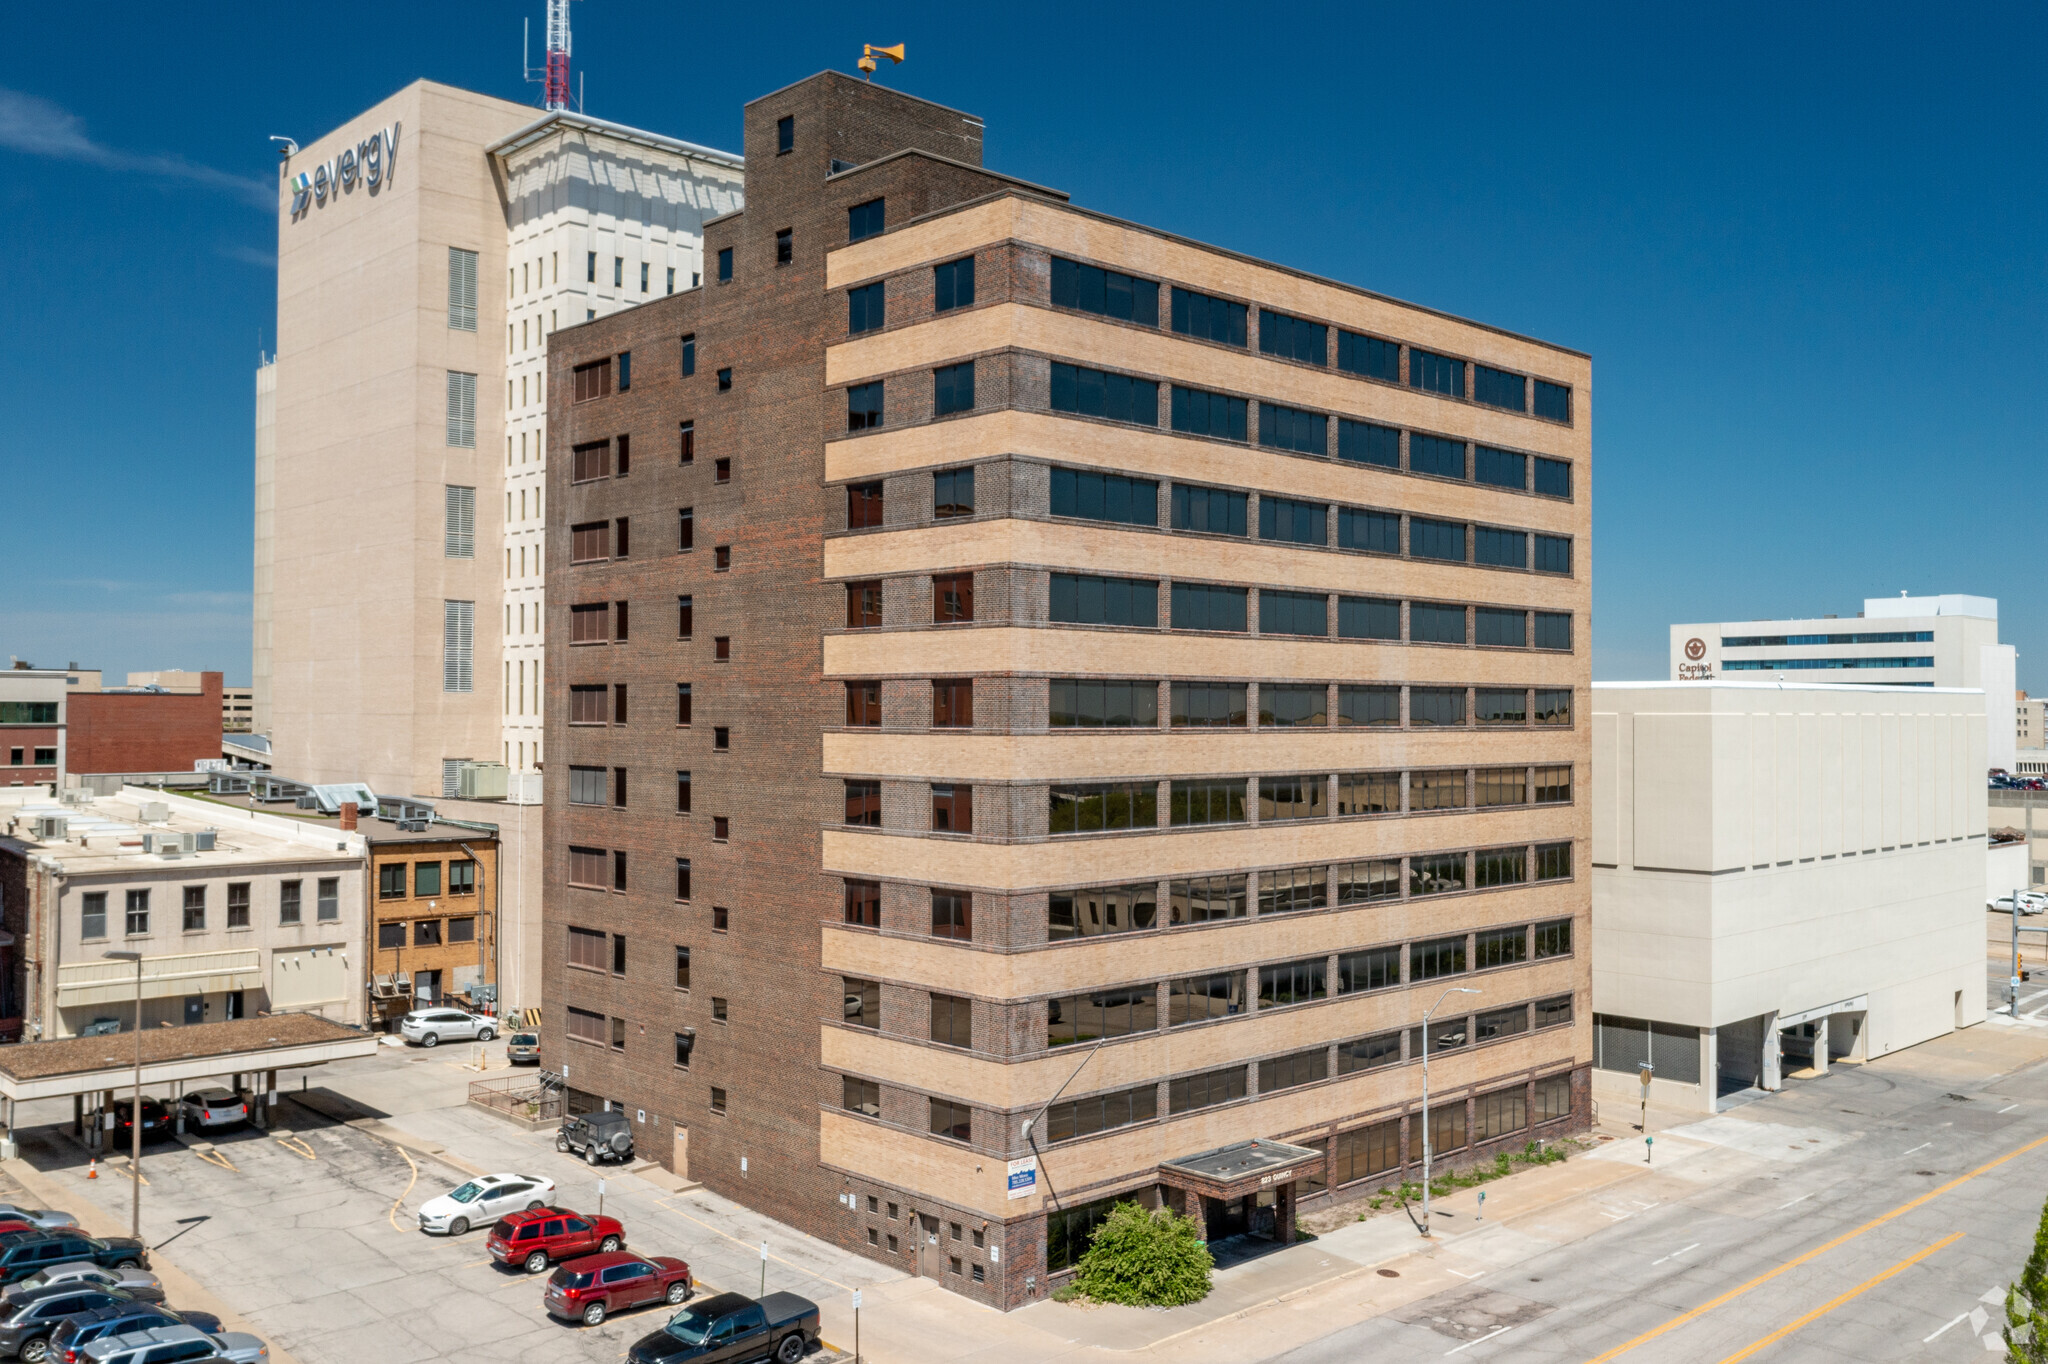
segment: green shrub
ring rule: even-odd
[[[2005,1303],[2006,1325],[2003,1332],[2009,1359],[2017,1364],[2041,1364],[2048,1359],[2048,1206],[2044,1206],[2031,1253],[2018,1282],[2009,1287]]]
[[[1094,1301],[1135,1306],[1177,1306],[1199,1301],[1210,1292],[1213,1260],[1193,1221],[1166,1208],[1149,1212],[1134,1203],[1118,1203],[1095,1231],[1088,1250],[1081,1258],[1073,1285]]]

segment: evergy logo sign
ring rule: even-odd
[[[394,171],[398,138],[403,126],[396,122],[380,132],[375,132],[352,148],[347,148],[307,172],[298,173],[289,182],[294,195],[290,213],[295,219],[315,204],[324,205],[361,185],[373,190],[389,180]]]

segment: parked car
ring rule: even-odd
[[[445,1040],[468,1040],[489,1041],[497,1035],[495,1021],[489,1017],[450,1008],[430,1008],[408,1012],[401,1021],[401,1033],[407,1041],[426,1047],[433,1047]]]
[[[606,1160],[626,1161],[632,1159],[633,1141],[630,1120],[622,1110],[604,1110],[596,1112],[568,1117],[557,1132],[556,1146],[557,1151],[581,1155],[587,1164],[594,1166]]]
[[[170,1112],[161,1101],[145,1094],[141,1099],[142,1135],[145,1141],[169,1134]],[[131,1131],[134,1100],[129,1097],[115,1099],[111,1107],[120,1144],[125,1145]]]
[[[49,1209],[36,1209],[14,1204],[0,1203],[0,1220],[19,1220],[44,1229],[57,1229],[79,1226],[78,1219],[70,1213]]]
[[[101,1337],[79,1350],[81,1364],[171,1364],[175,1361],[228,1360],[238,1364],[265,1364],[269,1357],[267,1345],[259,1338],[242,1332],[207,1333],[187,1324],[150,1326],[126,1333]]]
[[[550,1315],[596,1327],[612,1313],[655,1302],[684,1303],[695,1290],[689,1264],[673,1257],[644,1257],[621,1250],[568,1261],[557,1267],[544,1293],[543,1304]]]
[[[541,1040],[538,1032],[522,1031],[513,1033],[508,1037],[507,1060],[513,1064],[539,1064]]]
[[[74,1281],[58,1286],[46,1286],[22,1294],[11,1294],[0,1305],[0,1356],[37,1362],[48,1357],[50,1337],[61,1324],[75,1315],[107,1307],[124,1301],[121,1295],[95,1283]]]
[[[2018,896],[2021,916],[2033,916],[2048,912],[2048,896],[2037,892],[2021,891]],[[2011,914],[2013,909],[2013,896],[2009,893],[1987,901],[1987,911]]]
[[[418,1222],[423,1232],[462,1236],[474,1225],[493,1223],[508,1212],[545,1208],[556,1190],[553,1180],[508,1172],[479,1177],[421,1205]]]
[[[69,1282],[80,1282],[118,1291],[143,1302],[163,1303],[165,1296],[161,1280],[151,1272],[137,1268],[107,1268],[89,1261],[72,1261],[46,1266],[35,1271],[0,1293],[8,1298],[18,1295],[22,1290]]]
[[[202,1129],[218,1129],[246,1122],[249,1117],[249,1104],[244,1096],[220,1087],[184,1093],[180,1107],[186,1122]]]
[[[59,1323],[48,1339],[48,1358],[61,1364],[80,1364],[84,1346],[105,1336],[129,1333],[151,1326],[189,1324],[211,1335],[218,1334],[222,1328],[219,1319],[208,1313],[188,1310],[175,1311],[159,1305],[123,1300],[72,1316]]]
[[[624,1244],[623,1226],[616,1218],[587,1216],[557,1207],[511,1213],[493,1226],[485,1248],[501,1264],[522,1265],[528,1273],[540,1273],[554,1261],[619,1250]]]
[[[148,1250],[141,1241],[127,1237],[93,1238],[74,1231],[37,1231],[11,1232],[0,1236],[0,1285],[10,1285],[45,1267],[83,1260],[111,1268],[147,1268]]]
[[[779,1364],[797,1364],[820,1336],[819,1307],[809,1300],[790,1293],[775,1293],[757,1301],[735,1293],[721,1293],[675,1314],[664,1328],[637,1341],[627,1353],[628,1364],[725,1364],[771,1357]]]

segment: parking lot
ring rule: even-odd
[[[599,1172],[553,1150],[551,1132],[530,1133],[449,1101],[471,1077],[451,1048],[434,1053],[388,1051],[371,1060],[312,1072],[308,1090],[289,1090],[271,1132],[248,1128],[214,1135],[211,1151],[160,1140],[144,1149],[143,1237],[300,1364],[404,1364],[408,1361],[616,1360],[636,1338],[660,1327],[672,1310],[660,1305],[625,1313],[593,1329],[553,1321],[539,1305],[545,1276],[499,1269],[483,1249],[487,1226],[459,1238],[427,1237],[417,1229],[418,1206],[479,1170],[520,1172],[556,1180],[556,1204],[594,1213],[600,1172],[606,1181],[604,1212],[623,1221],[629,1249],[687,1259],[702,1289],[758,1291],[764,1266],[757,1242],[724,1202],[696,1192],[669,1193],[614,1166]],[[21,1113],[22,1157],[81,1210],[88,1201],[126,1221],[130,1188],[124,1161],[89,1182],[85,1155],[70,1137],[65,1113]],[[839,1305],[854,1286],[900,1278],[818,1243],[798,1241],[777,1229],[766,1285]]]

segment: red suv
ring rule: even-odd
[[[557,1267],[544,1294],[544,1306],[551,1316],[597,1326],[611,1313],[650,1303],[682,1304],[695,1291],[688,1263],[672,1257],[643,1257],[620,1250],[569,1261]]]
[[[542,1272],[555,1260],[620,1250],[624,1240],[622,1225],[616,1218],[587,1216],[559,1208],[549,1207],[511,1213],[494,1225],[485,1244],[489,1254],[502,1265],[522,1264],[529,1274]]]

